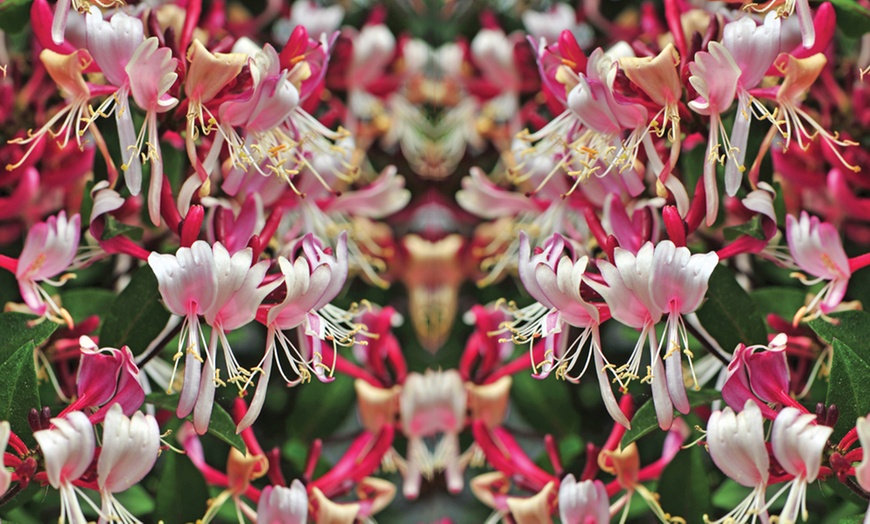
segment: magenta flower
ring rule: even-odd
[[[830,312],[842,301],[847,289],[851,272],[849,260],[844,251],[838,230],[831,224],[822,221],[817,217],[812,217],[804,210],[798,220],[791,215],[786,216],[786,234],[789,250],[798,268],[817,278],[810,280],[803,275],[798,274],[798,278],[806,285],[812,285],[824,281],[828,281],[808,305],[800,309],[794,319],[811,318]]]
[[[114,496],[114,493],[125,491],[142,480],[152,468],[157,458],[160,445],[160,434],[157,422],[153,416],[137,412],[131,418],[124,414],[120,404],[115,403],[108,411],[105,418],[101,450],[97,463],[97,482],[102,500],[101,509],[100,524],[118,520],[122,522],[139,522]]]
[[[12,479],[12,472],[5,467],[4,459],[2,458],[5,454],[9,439],[11,435],[11,428],[8,421],[0,421],[0,498],[6,493],[10,486]]]
[[[748,399],[741,412],[736,414],[729,408],[714,412],[708,421],[706,440],[711,457],[719,469],[736,482],[753,490],[747,498],[725,516],[712,523],[717,524],[731,523],[744,524],[750,521],[754,523],[760,518],[762,522],[768,522],[765,498],[765,492],[768,484],[770,460],[765,443],[764,422],[761,411],[755,401]]]
[[[45,282],[55,286],[61,286],[67,277],[62,276],[60,281],[50,280],[68,269],[75,258],[80,238],[80,216],[76,214],[68,221],[65,211],[61,211],[58,215],[49,217],[46,221],[36,224],[29,230],[21,253],[14,268],[20,291],[25,304],[36,314],[72,326],[73,322],[68,313],[56,303],[48,293],[38,283]],[[7,270],[12,268],[6,265]]]
[[[73,483],[83,475],[90,465],[95,453],[95,438],[93,426],[86,415],[80,411],[74,411],[61,418],[50,419],[54,428],[36,431],[33,435],[43,454],[47,478],[50,485],[54,488],[60,490],[61,500],[61,513],[59,521],[64,522],[68,519],[73,524],[86,524],[87,520],[82,512]]]

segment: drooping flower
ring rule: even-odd
[[[762,413],[757,403],[751,399],[747,399],[741,412],[736,414],[727,406],[723,411],[715,411],[708,420],[706,440],[711,457],[716,465],[729,477],[742,485],[753,489],[749,496],[725,516],[713,522],[717,524],[726,523],[742,524],[759,519],[763,522],[767,521],[765,494],[769,478],[769,468],[770,462],[766,446]]]
[[[17,261],[6,257],[0,257],[0,265],[15,273],[23,300],[28,307],[36,314],[67,325],[71,327],[73,322],[68,312],[57,304],[48,293],[40,286],[39,282],[45,282],[58,287],[69,277],[62,275],[60,281],[51,280],[70,268],[77,252],[80,236],[80,215],[76,214],[68,220],[65,211],[61,211],[58,215],[49,217],[46,221],[36,224],[29,230],[21,253]]]
[[[142,480],[152,468],[157,458],[160,445],[160,434],[157,422],[153,416],[137,411],[131,418],[125,415],[120,404],[115,403],[108,411],[105,418],[100,455],[97,462],[97,481],[102,501],[100,523],[118,520],[124,523],[140,523],[113,495],[125,491]]]
[[[308,506],[309,502],[308,495],[304,486],[298,479],[294,479],[289,488],[284,486],[268,486],[262,491],[257,508],[257,524],[306,524],[308,517]]]
[[[60,490],[61,500],[61,513],[59,521],[64,522],[68,519],[73,524],[86,524],[87,520],[82,512],[77,496],[77,488],[72,484],[84,474],[90,465],[95,453],[95,438],[93,426],[86,415],[80,411],[74,411],[61,418],[50,419],[54,428],[36,431],[33,435],[40,447],[44,458],[46,475],[49,483],[53,488]]]
[[[709,43],[708,50],[696,53],[694,62],[689,65],[690,76],[689,81],[700,97],[687,103],[694,112],[710,117],[710,129],[703,175],[706,194],[706,222],[708,226],[713,224],[718,213],[719,199],[716,177],[716,163],[723,163],[726,159],[730,162],[736,162],[735,156],[722,121],[721,115],[730,108],[736,95],[738,82],[742,72],[731,53],[725,46],[715,41]],[[724,146],[724,155],[719,157],[720,135]]]
[[[785,471],[796,477],[790,483],[791,487],[780,517],[780,523],[794,524],[800,515],[805,522],[809,518],[806,508],[806,492],[808,485],[815,481],[819,473],[823,453],[829,437],[834,432],[832,427],[816,424],[816,415],[804,413],[792,407],[786,407],[779,413],[774,421],[770,438],[774,456]]]
[[[807,306],[801,308],[795,316],[795,321],[804,318],[812,318],[831,311],[841,302],[846,292],[852,271],[841,241],[837,228],[803,211],[799,220],[790,214],[786,218],[786,236],[789,249],[797,267],[817,278],[810,280],[802,275],[798,275],[804,284],[810,285],[823,281],[829,281]]]

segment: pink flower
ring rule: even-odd
[[[748,399],[740,413],[736,414],[729,407],[722,411],[715,411],[708,420],[706,441],[711,457],[718,468],[729,477],[742,485],[753,488],[752,493],[734,509],[720,519],[712,522],[742,524],[760,518],[763,523],[767,521],[765,494],[769,478],[770,461],[765,443],[764,422],[761,411],[755,401]]]
[[[250,376],[250,372],[240,367],[234,357],[225,333],[240,328],[254,319],[258,307],[267,294],[281,284],[279,279],[261,287],[269,262],[264,261],[252,266],[252,250],[248,248],[231,255],[219,242],[211,246],[204,241],[196,241],[190,248],[182,247],[173,255],[153,253],[148,257],[148,262],[157,277],[159,290],[166,306],[171,313],[184,317],[175,364],[186,353],[184,381],[177,411],[179,417],[187,416],[195,406],[194,423],[198,432],[203,433],[207,429],[213,403],[215,386],[220,380],[215,362],[218,343],[223,347],[228,373],[227,381],[242,384]],[[205,342],[199,316],[213,328],[207,348],[207,370],[203,375],[200,348]]]
[[[677,247],[668,239],[654,246],[648,242],[635,255],[618,247],[614,252],[615,266],[605,261],[599,261],[599,269],[608,287],[590,280],[589,285],[599,292],[608,304],[613,318],[633,328],[643,331],[627,364],[617,370],[623,380],[638,379],[643,347],[649,337],[651,351],[650,380],[659,424],[664,429],[669,427],[673,418],[673,405],[682,413],[690,411],[683,378],[681,354],[685,353],[692,364],[683,317],[696,311],[706,294],[709,278],[718,263],[718,257],[715,253],[693,254],[685,247]],[[659,343],[655,344],[654,326],[666,314],[665,334]],[[660,358],[663,346],[666,350],[663,358],[668,367],[666,374]]]
[[[780,523],[795,523],[800,513],[805,522],[808,517],[805,504],[807,486],[815,481],[818,475],[824,449],[834,428],[817,424],[815,415],[804,413],[792,407],[786,407],[779,413],[774,421],[770,438],[774,456],[785,471],[796,477],[790,482],[791,488],[780,516]]]
[[[459,493],[463,487],[462,468],[459,462],[459,433],[465,425],[466,393],[461,377],[456,370],[438,371],[427,370],[426,374],[410,373],[403,386],[399,401],[403,433],[408,437],[407,469],[404,475],[403,493],[408,500],[418,497],[422,476],[429,478],[437,471],[445,471],[448,490],[452,493]],[[441,433],[436,453],[430,452],[423,439]]]
[[[689,65],[690,74],[689,81],[699,95],[698,99],[688,102],[689,107],[698,113],[710,117],[710,132],[708,141],[704,171],[704,183],[706,191],[706,222],[708,226],[712,225],[718,213],[719,199],[716,181],[716,164],[721,163],[727,158],[735,162],[734,154],[720,117],[733,103],[742,71],[727,48],[718,42],[709,42],[708,50],[696,53],[694,62]],[[719,157],[720,133],[725,149],[724,157]]]
[[[289,488],[282,486],[268,486],[262,491],[257,508],[257,524],[306,524],[308,516],[308,495],[304,486],[298,479],[294,479]]]
[[[74,524],[86,524],[87,520],[83,514],[76,495],[76,489],[73,483],[83,475],[90,465],[95,453],[95,438],[93,426],[86,415],[80,411],[74,411],[61,418],[51,418],[52,429],[39,430],[33,434],[43,454],[46,474],[50,485],[61,492],[61,509],[60,522],[68,520]]]
[[[725,192],[730,196],[735,196],[741,184],[751,121],[753,98],[748,91],[756,87],[776,59],[780,46],[780,19],[773,13],[768,13],[762,26],[757,26],[752,17],[746,16],[738,20],[726,24],[723,31],[722,45],[730,52],[741,72],[737,84],[738,107],[730,139],[730,146],[733,150],[732,161],[727,163],[725,171]]]
[[[97,481],[102,501],[100,524],[116,520],[124,522],[136,522],[135,517],[114,497],[114,493],[125,491],[142,480],[152,468],[157,458],[160,445],[160,434],[157,422],[153,416],[137,412],[131,418],[125,415],[120,404],[115,403],[108,411],[105,418],[101,450],[97,463]]]
[[[3,456],[4,457],[11,433],[10,425],[8,421],[0,421],[0,497],[2,497],[8,490],[12,480],[12,472],[5,467]]]
[[[21,294],[26,304],[34,313],[56,321],[62,321],[72,327],[72,319],[66,311],[56,304],[47,292],[38,283],[45,282],[57,286],[62,285],[64,276],[59,283],[49,280],[68,269],[74,260],[78,247],[80,236],[80,217],[77,213],[68,221],[65,211],[61,211],[58,215],[49,217],[47,221],[36,224],[28,232],[21,254],[18,259],[15,272]]]
[[[485,219],[494,219],[509,216],[514,216],[520,213],[527,212],[533,213],[540,212],[540,208],[533,199],[509,190],[500,187],[491,182],[479,167],[471,167],[470,176],[461,179],[462,189],[456,192],[456,201],[463,209]]]
[[[585,480],[578,483],[573,474],[569,474],[560,482],[558,502],[560,517],[562,524],[606,524],[610,523],[609,500],[605,487],[601,481],[595,480]]]
[[[263,405],[275,354],[279,345],[297,378],[292,379],[287,376],[279,362],[278,367],[282,377],[288,385],[296,385],[310,379],[312,372],[322,381],[331,381],[334,369],[322,364],[321,347],[297,348],[282,331],[302,327],[305,335],[321,340],[330,339],[335,352],[335,345],[349,346],[355,344],[354,336],[361,328],[353,323],[349,313],[328,304],[341,291],[347,276],[347,232],[341,232],[335,254],[323,249],[323,244],[310,233],[301,240],[303,256],[298,257],[293,263],[283,257],[279,257],[278,262],[283,275],[283,283],[286,287],[286,296],[282,302],[261,309],[257,317],[268,327],[265,355],[257,367],[262,371],[248,411],[238,424],[237,432],[247,428],[255,421]],[[246,380],[245,388],[252,381],[253,375]],[[305,348],[310,350],[308,355],[302,353]]]
[[[817,278],[810,280],[801,274],[797,277],[806,285],[811,285],[827,280],[828,282],[809,304],[798,311],[794,319],[811,318],[831,311],[841,302],[846,292],[851,274],[849,260],[844,251],[838,230],[831,224],[822,221],[817,217],[812,217],[804,210],[799,220],[790,215],[786,216],[786,234],[789,250],[797,267]]]
[[[858,418],[856,422],[856,430],[860,443],[862,451],[862,459],[859,465],[855,467],[855,479],[864,491],[870,491],[870,415]],[[870,509],[870,507],[865,515],[864,523],[868,524]]]

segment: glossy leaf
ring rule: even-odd
[[[0,363],[4,362],[9,356],[27,342],[33,342],[36,347],[47,339],[57,328],[58,324],[40,319],[32,315],[11,312],[0,314]]]
[[[697,312],[698,317],[704,327],[725,351],[733,351],[738,344],[743,343],[747,345],[767,343],[767,333],[763,319],[755,304],[746,292],[737,282],[734,276],[726,266],[719,265],[714,271],[710,279],[706,301]]]
[[[28,415],[31,409],[40,409],[41,407],[34,361],[34,355],[35,345],[33,341],[28,341],[5,359],[0,366],[0,394],[0,420],[8,420],[13,431],[29,444],[33,444],[32,433],[29,428]]]
[[[870,360],[870,353],[865,342],[860,350],[853,348],[836,337],[832,343],[834,351],[826,400],[827,405],[836,404],[839,410],[839,418],[834,428],[833,440],[836,440],[853,428],[858,417],[866,415],[870,410]]]
[[[166,325],[170,315],[161,303],[156,278],[149,266],[145,265],[136,271],[128,285],[116,298],[109,309],[100,332],[100,346],[120,348],[124,345],[129,346],[134,355],[140,354],[156,338]]]

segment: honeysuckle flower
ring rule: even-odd
[[[231,255],[219,242],[210,247],[205,241],[196,241],[190,248],[182,247],[173,255],[153,253],[147,259],[158,281],[158,288],[166,306],[173,314],[184,317],[176,358],[176,368],[179,359],[186,354],[184,379],[177,412],[181,418],[194,410],[194,425],[201,434],[207,429],[213,403],[215,386],[222,382],[216,367],[216,357],[218,342],[223,347],[229,382],[235,382],[241,387],[251,374],[239,366],[226,339],[226,333],[245,325],[255,318],[258,307],[268,293],[281,284],[280,278],[261,287],[268,265],[266,260],[252,266],[252,250],[248,248]],[[200,315],[212,329],[207,347],[200,322]],[[200,346],[206,347],[206,373],[202,373],[203,358],[200,354]]]
[[[585,33],[591,33],[591,28],[585,24],[577,24],[575,10],[568,3],[554,3],[548,10],[540,12],[529,10],[524,10],[521,17],[524,27],[531,37],[536,41],[556,42],[563,30],[573,33],[578,33],[589,38]]]
[[[735,195],[741,183],[752,115],[751,105],[754,99],[748,91],[758,85],[778,55],[780,47],[780,20],[774,13],[768,13],[762,25],[758,26],[751,16],[747,16],[726,24],[723,30],[722,44],[731,54],[741,72],[737,82],[738,107],[730,138],[730,146],[733,150],[732,161],[726,163],[725,174],[725,190],[730,197]]]
[[[790,483],[791,487],[779,520],[782,524],[794,524],[800,515],[805,522],[808,518],[806,507],[806,490],[809,484],[815,481],[818,475],[823,453],[828,440],[833,431],[832,427],[816,424],[816,415],[804,413],[792,407],[785,407],[774,420],[770,438],[774,456],[785,471],[796,477]]]
[[[2,497],[8,490],[12,480],[12,474],[5,466],[3,456],[5,455],[7,446],[11,433],[10,425],[8,421],[0,421],[0,497]]]
[[[753,2],[748,2],[747,7],[757,12],[767,12],[776,6],[775,15],[778,18],[788,17],[796,11],[799,24],[803,47],[807,49],[814,47],[816,37],[815,28],[811,11],[808,0],[770,0],[762,5],[757,4]]]
[[[722,123],[721,115],[730,108],[736,95],[738,82],[742,72],[731,53],[725,46],[715,41],[708,44],[708,51],[697,52],[694,60],[689,66],[690,76],[689,81],[698,94],[698,98],[689,102],[689,107],[699,114],[710,117],[710,128],[703,176],[706,193],[706,222],[708,226],[712,225],[718,213],[719,200],[718,189],[716,182],[716,164],[726,161],[735,162],[734,152]],[[719,157],[720,135],[724,146],[724,157]]]
[[[82,512],[77,496],[78,489],[72,484],[86,472],[95,454],[95,438],[93,426],[86,415],[80,411],[69,412],[64,418],[51,418],[53,428],[36,431],[33,435],[43,453],[46,474],[49,484],[54,488],[60,490],[61,500],[61,513],[59,521],[64,523],[68,519],[73,524],[86,524],[87,520]]]
[[[82,0],[62,0],[57,3],[53,16],[51,28],[51,33],[52,41],[59,46],[65,42],[65,32],[68,20],[69,13],[71,5],[78,13],[86,13],[90,8],[90,1]],[[123,0],[110,0],[106,1],[100,0],[93,0],[94,3],[101,8],[108,9],[124,5]]]
[[[856,430],[860,443],[863,454],[862,459],[859,465],[855,467],[855,479],[864,491],[870,491],[870,415],[858,418],[856,422]],[[870,523],[870,507],[865,515],[864,524]]]
[[[654,167],[660,167],[657,176],[659,181],[673,193],[680,214],[684,217],[688,210],[689,200],[686,191],[679,179],[669,176],[679,156],[681,144],[679,105],[683,89],[677,68],[680,62],[680,56],[673,44],[667,44],[656,57],[623,57],[618,60],[620,67],[627,77],[658,105],[663,108],[650,120],[651,129],[661,138],[666,133],[672,144],[667,165],[658,166],[658,155],[651,155],[650,160]],[[649,155],[654,150],[647,146],[646,150]],[[658,118],[662,118],[662,125],[658,124]],[[646,135],[643,139],[648,142]]]
[[[120,349],[110,348],[100,348],[93,340],[83,335],[79,340],[81,355],[76,380],[76,400],[61,412],[60,417],[71,411],[82,411],[88,408],[101,407],[89,417],[92,424],[100,423],[107,415],[108,411],[116,406],[122,409],[123,415],[131,416],[144,403],[145,393],[140,382],[139,370],[127,345]]]
[[[69,144],[70,133],[74,132],[77,146],[82,149],[82,137],[89,128],[87,123],[91,113],[89,106],[91,91],[84,79],[83,74],[93,60],[86,49],[79,49],[67,56],[48,49],[43,49],[39,55],[40,60],[48,73],[57,85],[67,104],[58,111],[36,132],[31,131],[26,138],[14,138],[8,143],[30,145],[27,150],[16,163],[7,165],[6,169],[10,171],[22,165],[46,136],[56,138],[63,137],[57,141],[58,147],[64,148]],[[52,128],[60,121],[60,127],[56,131]],[[92,133],[99,137],[99,131],[92,129]]]
[[[722,388],[723,399],[733,409],[740,410],[747,401],[761,402],[756,406],[766,418],[773,420],[777,413],[765,404],[789,405],[801,409],[800,404],[790,397],[789,392],[790,373],[786,357],[786,350],[788,339],[786,333],[780,333],[770,342],[769,346],[757,345],[748,347],[742,344],[736,348],[731,362],[728,366],[728,376]]]
[[[435,472],[444,470],[448,489],[452,493],[459,493],[463,487],[462,469],[459,462],[460,449],[458,435],[465,425],[466,393],[461,377],[456,370],[438,371],[427,370],[426,374],[409,373],[403,386],[399,401],[403,433],[408,437],[407,466],[404,476],[403,493],[407,499],[414,499],[418,497],[422,476],[430,479]],[[429,450],[423,439],[441,433],[434,453]]]
[[[796,265],[802,270],[817,278],[810,280],[803,275],[797,274],[804,284],[809,285],[824,281],[829,281],[809,304],[800,309],[795,316],[795,321],[805,318],[814,318],[820,314],[828,313],[840,304],[846,292],[852,270],[847,256],[843,248],[837,228],[803,211],[799,220],[790,214],[786,218],[786,234],[789,250]]]
[[[341,232],[334,254],[310,233],[301,240],[303,256],[298,256],[293,263],[283,257],[279,257],[278,261],[287,291],[284,300],[277,304],[262,308],[257,317],[267,326],[266,353],[257,368],[262,371],[248,411],[238,424],[237,432],[247,428],[254,422],[262,409],[274,357],[279,345],[296,377],[289,378],[278,361],[278,369],[287,385],[296,385],[311,379],[312,372],[320,381],[331,381],[334,368],[323,364],[322,347],[297,348],[282,331],[302,327],[304,334],[320,340],[328,340],[336,352],[336,345],[350,346],[355,343],[355,335],[363,328],[352,322],[352,314],[328,304],[341,291],[347,276],[347,232]],[[245,388],[254,379],[252,374],[245,383]]]
[[[650,344],[650,367],[645,379],[650,381],[659,424],[664,429],[669,427],[673,418],[673,405],[682,413],[688,413],[689,407],[684,384],[681,354],[686,353],[692,366],[692,355],[689,349],[683,316],[693,313],[700,306],[706,292],[709,279],[719,260],[715,253],[693,254],[685,247],[677,247],[668,239],[656,245],[647,242],[635,255],[620,248],[614,250],[614,264],[600,260],[598,267],[608,287],[589,279],[588,284],[606,300],[613,318],[642,332],[627,364],[617,369],[622,379],[628,381],[638,378],[642,353],[648,337]],[[661,341],[656,344],[654,326],[667,314],[665,331]],[[663,358],[667,366],[667,373],[661,363]],[[661,356],[663,346],[666,354]]]
[[[40,286],[40,281],[55,286],[60,286],[71,276],[60,274],[69,269],[75,258],[80,238],[80,215],[76,214],[68,220],[65,210],[55,216],[51,216],[44,222],[37,223],[29,230],[20,255],[17,260],[0,255],[0,266],[15,273],[21,295],[26,305],[33,313],[59,323],[64,323],[71,327],[74,323],[68,312],[64,309]],[[60,281],[50,280],[61,275]]]
[[[387,166],[376,179],[366,186],[357,190],[345,192],[338,196],[330,199],[320,207],[326,213],[344,213],[376,219],[387,217],[403,209],[411,199],[411,192],[405,188],[405,178],[399,175],[395,166]]]
[[[759,519],[763,522],[768,522],[765,495],[769,477],[769,468],[770,462],[766,446],[762,413],[757,403],[751,399],[747,399],[740,412],[736,414],[732,409],[727,407],[722,411],[715,411],[708,420],[707,427],[706,441],[712,460],[726,475],[740,484],[754,489],[749,496],[725,516],[713,522],[741,524]],[[705,514],[705,522],[709,522]]]
[[[658,478],[665,466],[670,463],[679,451],[690,432],[688,425],[681,418],[677,418],[666,434],[660,458],[651,464],[641,467],[639,452],[634,441],[625,448],[620,447],[619,438],[613,439],[613,434],[598,456],[598,465],[604,471],[617,477],[606,486],[608,495],[612,495],[624,489],[626,493],[612,504],[611,512],[615,512],[624,507],[626,513],[630,506],[634,493],[639,493],[655,516],[663,522],[667,522],[668,518],[659,504],[657,495],[650,491],[642,482]],[[614,425],[614,431],[624,432],[624,428]]]
[[[279,486],[268,486],[262,491],[257,508],[257,524],[306,524],[308,517],[308,508],[309,504],[308,495],[305,487],[298,479],[294,479],[289,487]]]
[[[597,480],[585,480],[578,483],[573,474],[569,474],[559,483],[558,502],[560,519],[563,524],[606,524],[610,522],[609,500],[604,484]]]
[[[794,137],[801,149],[806,150],[811,142],[818,136],[824,144],[828,146],[843,166],[854,172],[860,172],[860,167],[849,163],[840,153],[839,148],[858,145],[857,142],[840,138],[838,133],[832,133],[826,130],[806,111],[801,106],[801,102],[807,95],[811,86],[814,85],[827,64],[827,59],[822,52],[803,58],[798,58],[790,54],[780,53],[774,62],[774,66],[784,77],[783,82],[776,91],[775,97],[779,110],[776,116],[770,113],[765,115],[779,131],[785,140],[783,148],[787,150]]]
[[[153,416],[137,412],[131,417],[126,416],[118,403],[112,405],[105,417],[101,449],[97,464],[97,481],[102,501],[100,523],[118,520],[125,523],[140,523],[113,495],[125,491],[142,480],[152,468],[157,458],[160,445],[160,432],[157,422]]]

